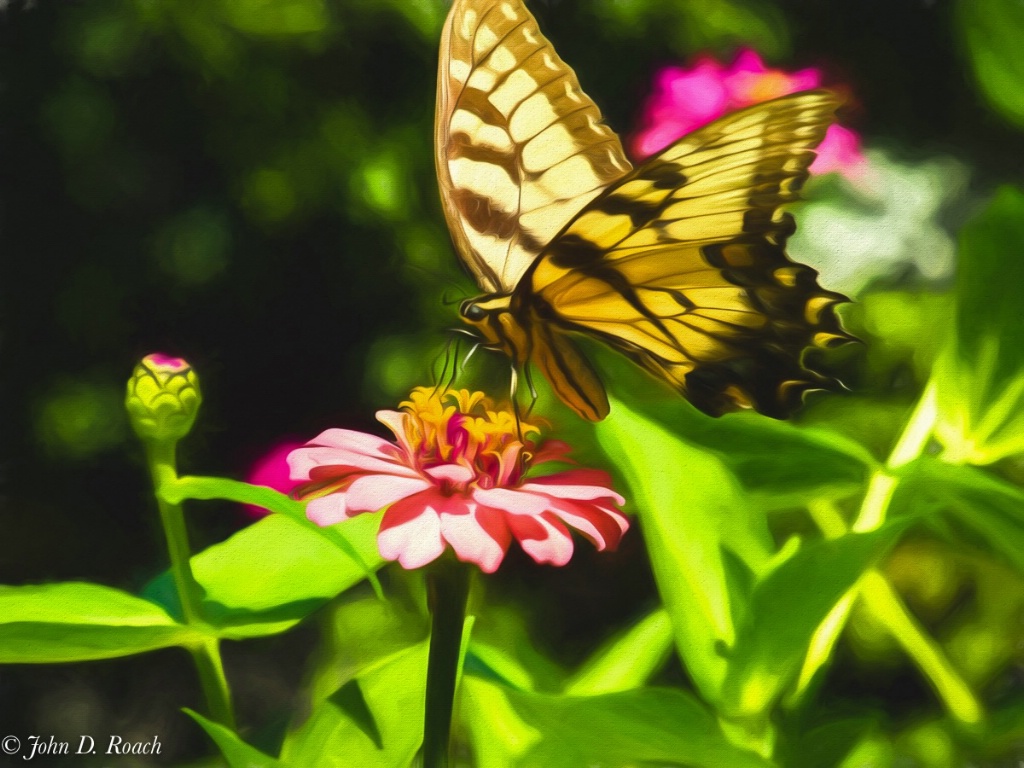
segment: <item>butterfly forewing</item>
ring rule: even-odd
[[[788,96],[734,113],[676,142],[593,200],[545,250],[517,290],[517,306],[558,326],[599,336],[684,393],[699,408],[713,414],[750,406],[769,415],[784,416],[800,403],[802,392],[825,381],[801,365],[801,352],[808,346],[846,339],[831,309],[843,296],[820,289],[813,269],[790,261],[782,248],[793,227],[791,216],[779,208],[794,199],[837,105],[835,96],[823,90]]]
[[[445,216],[459,255],[486,293],[510,293],[552,238],[589,202],[631,169],[617,136],[602,123],[599,110],[581,90],[575,75],[540,32],[536,21],[520,0],[455,0],[442,34],[438,80],[436,123],[436,164]]]

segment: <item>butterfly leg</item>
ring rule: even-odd
[[[526,382],[528,390],[530,394],[530,404],[526,411],[526,417],[529,418],[538,400],[538,394],[533,381],[532,372],[528,364],[523,369],[524,378]]]

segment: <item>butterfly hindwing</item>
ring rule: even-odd
[[[487,293],[510,293],[543,249],[578,211],[631,168],[616,134],[602,124],[599,109],[581,90],[574,72],[558,56],[521,0],[455,0],[442,34],[435,127],[436,165],[445,215],[460,259]]]
[[[826,381],[803,367],[800,356],[806,346],[846,339],[831,308],[844,297],[819,288],[814,270],[787,259],[783,244],[793,228],[792,217],[779,208],[794,199],[837,105],[836,96],[823,90],[791,95],[734,113],[680,140],[613,185],[585,207],[544,250],[516,291],[516,306],[553,325],[599,337],[681,391],[695,406],[715,415],[744,406],[782,418],[800,403],[802,392]]]

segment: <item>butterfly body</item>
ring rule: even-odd
[[[794,199],[838,101],[827,91],[804,92],[736,112],[683,138],[634,170],[619,141],[519,0],[455,0],[442,37],[436,126],[437,168],[443,206],[458,254],[485,294],[462,305],[462,319],[475,328],[487,346],[504,351],[518,368],[534,365],[549,379],[557,396],[586,419],[599,420],[608,413],[608,401],[599,377],[571,339],[573,333],[599,338],[681,392],[697,407],[714,415],[746,406],[782,418],[799,404],[803,392],[827,381],[801,365],[802,350],[847,339],[831,309],[843,296],[819,288],[814,270],[789,260],[783,249],[794,219],[779,208]]]

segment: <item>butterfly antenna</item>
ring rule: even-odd
[[[455,289],[456,296],[452,297],[449,292],[451,289],[446,288],[442,296],[441,302],[445,306],[451,306],[461,302],[468,298],[468,295],[463,289]]]

